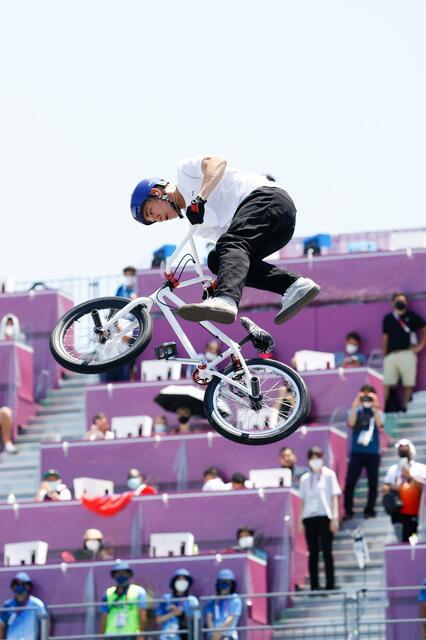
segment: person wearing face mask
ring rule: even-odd
[[[26,338],[25,334],[21,331],[20,324],[19,320],[16,315],[12,314],[6,314],[2,319],[0,323],[0,340],[21,342],[24,343],[26,342]]]
[[[132,634],[140,634],[145,630],[147,618],[147,595],[144,588],[131,582],[133,571],[127,562],[118,560],[111,571],[111,576],[115,583],[107,589],[102,598],[100,629],[100,633],[109,636],[119,636],[124,640]]]
[[[334,569],[332,550],[333,535],[339,530],[339,498],[341,491],[335,472],[324,465],[322,450],[318,447],[313,447],[308,452],[308,463],[311,470],[302,476],[300,481],[301,513],[302,520],[300,524],[300,530],[304,531],[309,552],[309,569],[311,590],[315,591],[319,590],[318,562],[320,549],[322,550],[326,574],[326,590],[335,590]]]
[[[370,385],[363,385],[354,400],[348,418],[348,424],[352,431],[352,439],[350,456],[346,479],[344,494],[345,515],[344,521],[353,518],[353,502],[355,487],[363,469],[366,469],[368,482],[368,497],[364,512],[364,518],[376,517],[375,507],[377,496],[379,468],[380,464],[380,431],[383,427],[383,418],[381,413],[375,388]]]
[[[72,499],[71,493],[67,486],[62,481],[59,472],[53,469],[50,469],[44,473],[42,481],[36,494],[35,500],[39,502],[48,501],[67,501]]]
[[[191,423],[190,425],[191,417],[191,410],[187,407],[178,407],[176,411],[176,416],[178,424],[174,431],[175,434],[187,434],[191,432]]]
[[[396,535],[400,542],[408,542],[411,535],[417,533],[418,521],[418,516],[420,508],[422,491],[426,482],[426,465],[419,463],[415,461],[416,451],[415,447],[411,441],[407,439],[401,439],[395,445],[399,457],[399,461],[388,468],[384,481],[383,492],[384,496],[391,491],[397,492],[402,505],[398,512],[392,514],[391,518],[394,525]]]
[[[12,580],[10,587],[13,593],[13,597],[5,601],[1,607],[0,616],[0,638],[5,638],[8,640],[38,640],[40,633],[40,621],[48,617],[44,603],[38,598],[32,595],[33,585],[29,575],[25,572],[19,572]]]
[[[132,266],[128,266],[123,269],[123,273],[124,281],[118,288],[115,295],[119,297],[123,297],[133,299],[137,297],[136,284],[137,286],[137,275],[136,268]]]
[[[402,411],[406,411],[409,402],[415,385],[417,365],[417,357],[426,345],[426,326],[424,320],[416,313],[408,309],[408,299],[404,293],[398,292],[392,296],[393,311],[384,317],[382,328],[382,348],[383,354],[385,410],[389,411],[388,401],[390,397],[390,393],[396,386],[401,378],[404,390]]]
[[[128,473],[127,486],[130,491],[134,491],[136,495],[153,495],[157,493],[155,489],[146,483],[144,477],[140,471],[135,468],[131,468]]]
[[[301,477],[309,470],[305,467],[299,466],[297,463],[297,458],[295,452],[290,446],[285,446],[280,449],[279,455],[279,459],[280,467],[291,471],[292,481],[292,486],[298,487]]]
[[[242,613],[242,601],[240,597],[236,592],[236,581],[234,573],[229,569],[223,569],[217,574],[216,585],[216,591],[217,595],[222,597],[209,600],[204,611],[206,619],[206,625],[210,630],[208,636],[210,640],[238,640],[238,632],[236,628]]]
[[[339,352],[335,353],[335,368],[343,367],[346,368],[364,366],[367,359],[365,355],[360,352],[361,337],[358,332],[352,331],[346,335],[345,342],[345,348],[344,352]]]
[[[155,417],[153,426],[153,430],[154,434],[164,434],[166,433],[168,429],[168,424],[167,419],[164,415],[160,415]]]
[[[200,617],[199,602],[197,598],[189,593],[194,580],[187,569],[182,568],[175,571],[170,582],[170,591],[162,596],[162,600],[159,604],[156,610],[156,621],[157,625],[161,631],[160,640],[177,640],[181,639],[186,640],[193,637],[192,627],[195,619]]]

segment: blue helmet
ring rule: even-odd
[[[223,569],[221,570],[220,570],[217,576],[217,580],[231,580],[235,582],[235,576],[232,570],[228,569]]]
[[[159,186],[163,188],[168,184],[168,182],[159,178],[154,177],[141,180],[132,193],[130,206],[133,218],[140,223],[147,225],[155,223],[153,222],[146,221],[143,216],[143,207],[145,203],[151,196],[151,192],[152,188]]]

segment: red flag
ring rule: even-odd
[[[153,495],[157,493],[153,487],[146,485],[142,491],[129,491],[119,495],[107,496],[101,496],[90,498],[83,496],[81,498],[81,502],[83,506],[99,515],[106,516],[111,516],[116,515],[119,511],[123,510],[135,495]]]

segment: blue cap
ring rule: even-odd
[[[170,588],[174,589],[174,584],[175,580],[179,577],[184,577],[188,579],[189,583],[189,588],[193,583],[193,578],[189,571],[184,568],[180,568],[182,569],[179,569],[174,572],[170,581]]]
[[[29,576],[26,572],[18,572],[13,579],[14,580],[16,580],[27,583],[32,583],[32,582]]]
[[[145,203],[150,197],[152,188],[158,186],[165,187],[168,181],[158,178],[153,177],[141,180],[132,193],[130,206],[132,215],[135,220],[143,224],[148,225],[155,223],[153,222],[146,221],[143,216],[143,207]]]
[[[111,575],[118,571],[127,571],[131,573],[133,576],[133,571],[130,566],[128,562],[122,561],[117,561],[111,570]]]
[[[217,576],[217,580],[230,580],[235,582],[235,576],[232,570],[228,569],[222,569],[218,574]]]

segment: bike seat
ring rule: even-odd
[[[247,317],[241,317],[240,319],[241,323],[244,328],[248,332],[248,336],[253,345],[258,352],[263,353],[270,353],[273,349],[275,345],[274,339],[268,332],[264,330],[252,321]]]

